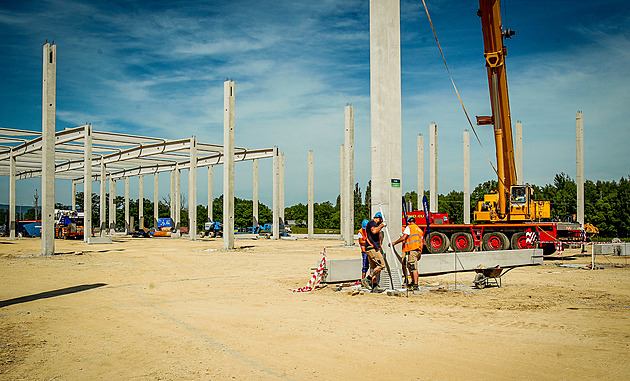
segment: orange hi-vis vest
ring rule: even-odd
[[[407,225],[410,229],[410,233],[403,243],[403,252],[408,252],[414,250],[420,250],[423,245],[423,231],[418,226],[414,224]]]
[[[363,238],[363,243],[364,244],[360,244],[362,254],[366,252],[367,237],[367,233],[365,229],[360,229],[358,232],[359,235],[360,233],[362,240]],[[361,243],[361,239],[358,241]]]

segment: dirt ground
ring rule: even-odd
[[[630,267],[615,267],[613,263],[625,265],[625,257],[596,256],[601,269],[591,271],[557,264],[590,263],[590,258],[546,260],[544,265],[514,269],[503,277],[503,288],[472,289],[473,272],[457,274],[458,289],[400,297],[377,294],[350,295],[331,285],[310,293],[293,293],[288,289],[305,286],[324,246],[330,259],[360,256],[358,249],[342,247],[342,241],[236,240],[237,250],[223,251],[221,239],[191,242],[186,239],[155,238],[147,239],[119,238],[111,245],[87,245],[81,242],[56,240],[56,256],[42,257],[40,239],[0,240],[0,379],[67,380],[102,379],[140,380],[253,379],[329,380],[386,379],[628,379],[630,375]],[[423,285],[454,285],[454,274],[420,279]]]

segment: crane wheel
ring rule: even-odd
[[[490,232],[492,233],[487,233],[483,235],[482,242],[482,247],[484,251],[488,251],[505,250],[509,249],[509,241],[507,237],[504,233],[500,232]]]
[[[458,252],[468,252],[472,251],[474,247],[474,243],[472,234],[465,232],[456,232],[452,234],[450,239],[451,243],[451,247],[453,251]]]
[[[431,232],[427,241],[426,245],[429,252],[433,254],[439,253],[443,253],[447,251],[450,243],[448,237],[444,233],[440,232]]]
[[[526,233],[524,232],[517,232],[512,235],[511,240],[511,245],[512,249],[525,249],[532,248],[532,245],[527,243]]]

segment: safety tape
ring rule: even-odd
[[[296,289],[292,289],[293,292],[309,292],[317,288],[322,279],[325,266],[326,262],[326,253],[325,248],[319,253],[323,255],[319,265],[317,269],[305,287],[298,288]]]

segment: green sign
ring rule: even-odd
[[[391,179],[391,187],[395,187],[400,188],[401,184],[400,185],[401,181],[400,179]]]

